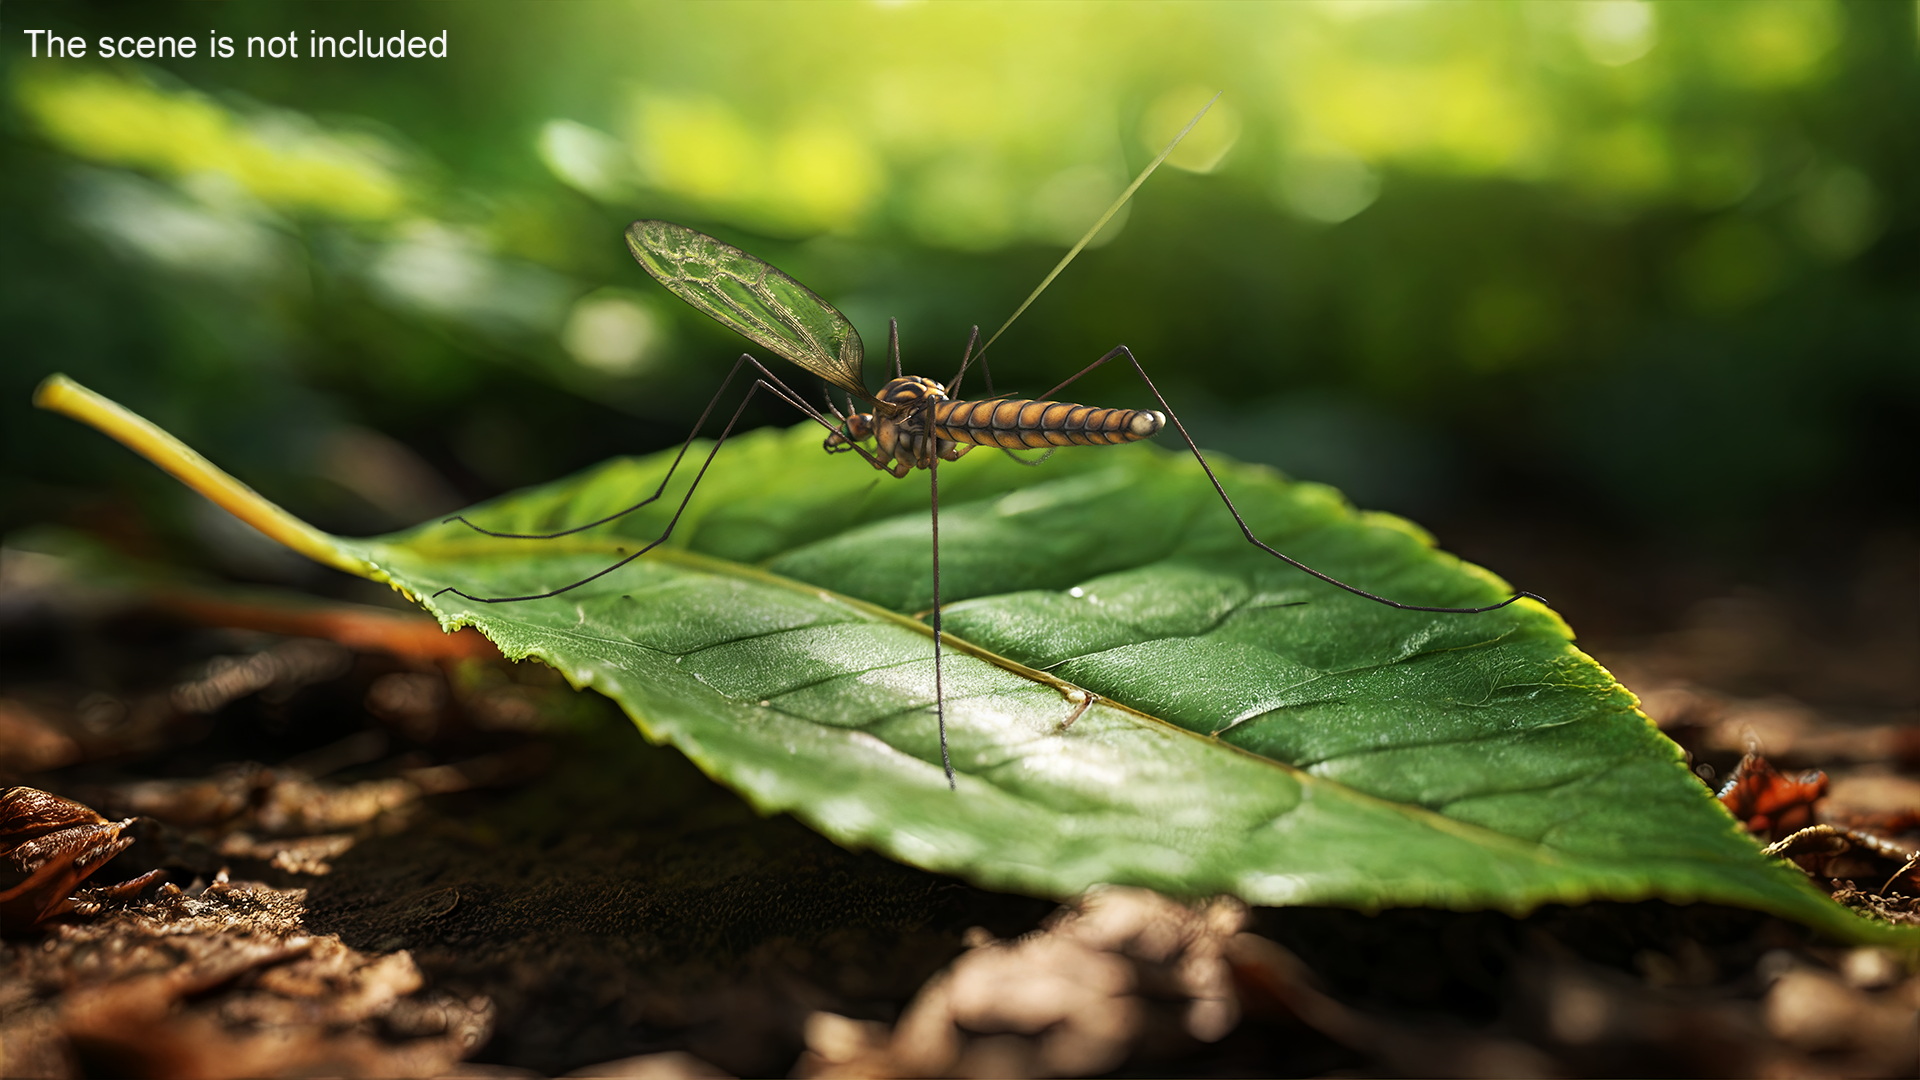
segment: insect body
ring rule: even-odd
[[[1009,450],[1036,449],[1075,445],[1110,445],[1153,437],[1165,426],[1166,416],[1155,411],[1107,408],[1025,399],[949,400],[944,385],[924,377],[910,376],[893,379],[876,396],[878,408],[874,414],[855,414],[847,418],[845,432],[832,432],[823,443],[827,452],[843,452],[872,437],[876,444],[875,456],[895,477],[903,477],[914,467],[927,468],[932,453],[947,461],[957,460],[975,446],[991,446]]]
[[[1001,398],[971,401],[951,399],[946,386],[932,379],[897,373],[897,335],[891,343],[897,374],[876,393],[869,393],[862,382],[863,343],[851,323],[827,302],[764,261],[693,229],[663,221],[638,221],[627,229],[627,242],[637,261],[671,291],[769,350],[784,357],[871,406],[872,411],[842,415],[823,445],[829,453],[858,451],[880,469],[902,478],[915,468],[930,469],[935,459],[955,461],[977,445],[1014,450],[1079,445],[1107,445],[1153,437],[1166,423],[1165,415],[1156,411],[1098,408],[1070,403]],[[793,391],[768,385],[768,389],[786,398]],[[827,423],[820,414],[806,406],[803,410]],[[778,379],[762,367],[763,379]],[[872,452],[861,446],[872,440]]]

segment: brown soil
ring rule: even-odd
[[[1522,920],[1489,913],[1182,907],[1150,894],[1108,890],[1059,909],[840,849],[788,819],[761,819],[670,750],[646,746],[607,702],[570,692],[547,670],[490,659],[484,642],[421,635],[407,617],[336,604],[319,613],[182,595],[108,595],[13,576],[0,590],[0,781],[47,790],[120,820],[135,843],[86,883],[95,888],[162,869],[169,884],[127,897],[82,892],[72,911],[0,925],[0,1075],[586,1075],[1920,1075],[1920,983],[1905,956],[1820,942],[1799,927],[1747,911],[1650,903],[1543,909]],[[1804,860],[1855,906],[1914,920],[1909,883],[1868,880],[1918,839],[1920,754],[1909,542],[1841,617],[1752,588],[1705,596],[1668,621],[1600,618],[1588,648],[1632,687],[1714,787],[1755,748],[1786,773],[1823,769],[1831,783],[1807,814],[1885,843]]]

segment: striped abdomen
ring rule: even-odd
[[[932,430],[936,438],[966,444],[1018,449],[1074,445],[1105,445],[1129,442],[1154,436],[1165,424],[1165,416],[1155,411],[1104,408],[1068,403],[1020,399],[972,401],[936,401],[932,407]]]

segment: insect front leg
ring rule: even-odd
[[[1526,597],[1547,604],[1544,598],[1529,592],[1519,591],[1504,601],[1486,606],[1467,608],[1406,604],[1380,596],[1346,583],[1313,568],[1277,550],[1260,539],[1253,531],[1237,509],[1208,462],[1178,416],[1127,346],[1120,345],[1042,395],[1050,400],[1067,386],[1116,358],[1124,357],[1144,383],[1200,466],[1247,541],[1264,552],[1313,577],[1353,594],[1395,609],[1439,613],[1475,614],[1498,610]]]
[[[857,444],[873,438],[877,448],[867,458],[876,468],[890,473],[897,478],[904,478],[917,464],[924,465],[924,437],[907,433],[903,425],[897,422],[876,419],[872,414],[855,414],[846,418],[843,428],[828,435],[823,442],[823,450],[831,454],[861,449]],[[964,446],[951,450],[956,444],[942,441],[940,454],[947,460],[955,460],[971,448]]]
[[[742,354],[705,407],[655,491],[635,504],[593,521],[551,533],[527,534],[495,531],[473,523],[462,514],[444,519],[443,524],[458,522],[473,530],[493,537],[513,539],[554,539],[566,536],[616,520],[651,504],[661,497],[692,444],[742,367],[750,363],[763,373],[763,378],[772,378],[771,373],[750,356]],[[747,396],[752,397],[752,389]]]
[[[435,596],[451,593],[473,602],[500,603],[545,599],[568,592],[615,571],[654,549],[669,539],[720,449],[730,436],[755,394],[763,389],[794,407],[831,432],[835,431],[834,425],[758,361],[743,353],[722,385],[721,393],[744,366],[750,365],[759,373],[702,462],[692,482],[661,534],[618,561],[587,577],[550,591],[520,596],[498,597],[478,597],[451,586],[435,592]],[[719,394],[709,404],[653,494],[630,507],[587,524],[548,534],[520,534],[496,532],[474,525],[463,517],[454,518],[487,535],[506,538],[543,540],[569,535],[619,518],[659,499],[719,399]],[[885,467],[861,446],[850,446],[877,467]]]

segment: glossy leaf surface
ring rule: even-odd
[[[450,596],[425,601],[447,625],[475,624],[512,656],[536,656],[621,702],[650,738],[671,743],[766,812],[791,812],[836,840],[1001,888],[1063,897],[1100,881],[1144,885],[1182,896],[1230,892],[1257,903],[1505,908],[1596,898],[1711,900],[1771,910],[1853,937],[1876,932],[1820,895],[1792,868],[1764,859],[1609,674],[1575,648],[1562,621],[1536,604],[1475,616],[1392,611],[1315,582],[1247,546],[1191,462],[1145,446],[1079,452],[1032,470],[983,452],[941,469],[944,594],[948,601],[947,717],[960,791],[947,792],[936,747],[930,634],[921,622],[931,597],[926,488],[817,454],[817,428],[752,434],[727,447],[669,546],[602,580],[552,600],[487,606]],[[1481,605],[1509,594],[1495,578],[1440,552],[1403,520],[1355,513],[1332,490],[1229,464],[1223,476],[1256,530],[1278,547],[1342,578],[1411,603]],[[440,523],[352,548],[417,597],[451,585],[487,596],[541,591],[585,576],[659,531],[665,514],[643,511],[595,536],[509,542]],[[544,531],[612,511],[653,486],[667,458],[614,461],[586,474],[476,508],[469,515],[497,531]],[[1076,719],[1078,687],[1099,695]]]

